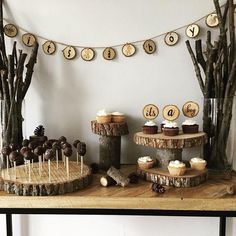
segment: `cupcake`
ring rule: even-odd
[[[204,159],[197,157],[193,158],[190,160],[190,162],[191,168],[197,170],[204,170],[206,166],[207,163]]]
[[[138,162],[137,160],[139,168],[145,170],[145,169],[149,169],[153,167],[154,163],[153,159],[149,156],[146,156],[138,158]]]
[[[182,124],[182,127],[183,133],[188,134],[198,133],[199,125],[197,124],[196,123],[194,120],[189,119],[185,120]]]
[[[111,113],[106,112],[104,108],[103,110],[99,110],[96,115],[97,115],[96,117],[97,123],[110,123],[111,121],[112,116]]]
[[[144,134],[157,134],[158,130],[158,127],[155,122],[151,121],[147,121],[142,127],[142,130]]]
[[[174,160],[176,161],[170,161],[168,167],[169,172],[171,176],[181,176],[185,174],[186,169],[186,165],[182,162],[178,160]]]
[[[161,127],[161,132],[163,132],[164,125],[168,122],[170,121],[165,120],[163,122],[162,120]]]
[[[178,126],[176,122],[169,121],[165,123],[163,129],[163,134],[167,136],[175,136],[179,134],[179,130]]]
[[[125,115],[122,113],[118,112],[114,112],[110,115],[112,115],[112,122],[117,123],[121,123],[125,121]]]

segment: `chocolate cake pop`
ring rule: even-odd
[[[39,146],[34,149],[34,154],[38,156],[42,156],[45,151],[45,148],[43,146]]]
[[[11,149],[11,151],[16,151],[18,149],[18,145],[13,143],[12,142],[9,146]]]
[[[24,139],[22,143],[22,144],[23,147],[27,147],[29,145],[30,141],[28,139]]]
[[[12,162],[16,162],[17,161],[20,154],[20,153],[16,151],[12,151],[9,156],[9,160]]]
[[[67,140],[65,136],[61,136],[58,140],[61,144],[61,142],[66,142]]]
[[[53,159],[54,155],[54,151],[51,149],[47,149],[45,152],[45,159],[48,160],[49,160]]]
[[[29,146],[23,146],[20,150],[21,155],[25,156],[24,155],[24,153],[29,150],[31,150],[27,147]]]
[[[67,142],[65,142],[61,143],[62,150],[63,149],[68,148],[72,148],[72,145]]]
[[[25,160],[30,161],[34,159],[34,153],[29,149],[30,150],[26,150],[23,155]]]
[[[34,150],[38,145],[39,147],[39,142],[37,141],[31,141],[28,145],[28,147],[32,150]]]
[[[80,140],[76,140],[73,142],[73,146],[76,148],[77,148],[77,144],[80,143]]]
[[[43,147],[46,149],[51,149],[52,147],[52,143],[48,140],[43,143]]]
[[[11,148],[7,145],[8,146],[4,146],[2,149],[2,151],[1,151],[4,156],[9,156],[10,152],[11,152]]]
[[[68,147],[66,147],[63,151],[63,152],[66,157],[66,165],[67,179],[69,179],[69,158],[72,154],[73,150],[72,152],[72,148]]]
[[[56,157],[57,169],[59,168],[58,164],[59,156],[59,151],[61,148],[60,143],[57,141],[55,141],[54,143],[53,141],[52,148],[55,152],[56,153]]]

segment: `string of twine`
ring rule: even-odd
[[[194,21],[190,24],[186,24],[184,25],[167,32],[162,33],[148,38],[152,40],[160,37],[172,32],[178,31],[189,26],[189,25],[194,24],[204,19],[209,15],[215,13],[215,11],[212,12],[207,14],[201,17]],[[70,44],[54,40],[51,40],[45,37],[35,34],[32,35],[36,36],[36,37],[46,41],[51,41],[57,44],[65,46],[69,46]],[[120,47],[127,43],[126,41],[126,43],[122,43],[111,45],[110,44],[109,47],[116,48],[116,47]],[[134,41],[129,42],[133,44],[141,43],[147,40],[147,38],[146,39],[142,39]],[[109,46],[89,46],[91,47],[91,48],[98,49],[103,49],[107,47]],[[16,27],[22,31],[26,32],[30,32],[22,27],[15,24],[14,24]],[[73,45],[73,47],[78,48],[87,48],[88,46],[78,45]],[[8,23],[10,23],[10,21],[4,18],[3,19]],[[223,7],[227,4],[224,4],[219,7],[221,8]]]

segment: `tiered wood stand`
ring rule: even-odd
[[[14,168],[9,168],[9,172],[7,172],[7,169],[2,170],[3,189],[8,193],[12,193],[17,195],[30,196],[40,196],[55,195],[59,195],[76,191],[84,188],[88,186],[91,182],[92,178],[91,171],[89,167],[85,165],[83,167],[83,172],[81,175],[81,165],[74,162],[70,161],[69,166],[69,178],[68,176],[63,162],[59,161],[58,170],[56,162],[51,162],[51,178],[49,182],[48,166],[48,162],[42,163],[42,173],[40,178],[39,173],[39,163],[33,163],[31,166],[31,179],[29,182],[29,177],[28,170],[25,165],[17,166],[16,169],[16,180],[14,173]]]
[[[158,168],[154,168],[147,170],[142,170],[138,169],[137,172],[142,178],[148,181],[157,182],[161,184],[169,186],[182,187],[189,187],[196,186],[203,182],[207,180],[207,171],[199,171],[195,170],[187,169],[185,176],[173,176],[169,175],[167,168],[169,161],[174,160],[182,160],[182,152],[183,148],[190,148],[202,145],[206,143],[207,139],[206,133],[201,132],[194,134],[184,134],[180,133],[179,135],[171,137],[170,136],[166,136],[161,133],[151,135],[147,134],[143,134],[143,132],[139,132],[134,135],[134,142],[139,145],[149,146],[157,149]]]
[[[105,170],[109,169],[112,165],[115,167],[119,169],[120,167],[120,163],[121,141],[121,136],[126,135],[129,133],[128,128],[128,126],[126,122],[120,123],[109,123],[101,124],[94,120],[95,121],[91,121],[91,126],[92,132],[98,135],[100,135],[99,138],[100,162],[99,160],[100,168]]]

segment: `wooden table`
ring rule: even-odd
[[[7,218],[7,236],[12,236],[12,228],[11,214],[100,214],[123,215],[156,215],[179,216],[203,216],[220,217],[220,236],[225,235],[225,221],[226,217],[236,217],[236,196],[228,196],[225,192],[226,187],[231,184],[236,184],[236,174],[231,181],[221,180],[220,176],[210,176],[208,181],[196,187],[190,188],[182,188],[166,187],[166,193],[157,195],[150,190],[151,183],[140,180],[139,184],[131,184],[126,188],[115,186],[106,188],[100,186],[99,181],[101,174],[94,175],[92,184],[85,189],[77,192],[58,196],[32,197],[10,195],[0,190],[0,213],[6,214]],[[127,174],[137,169],[134,165],[127,165],[122,167],[122,171]]]

